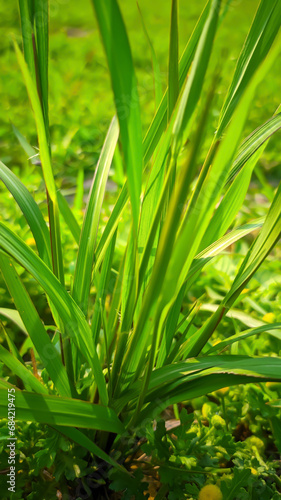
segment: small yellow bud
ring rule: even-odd
[[[270,312],[266,314],[265,314],[262,319],[266,322],[271,323],[273,323],[275,319],[275,314],[271,312]]]
[[[229,387],[224,387],[216,391],[217,395],[222,396],[223,396],[228,393],[229,389]]]
[[[221,491],[218,486],[209,484],[205,486],[200,490],[198,500],[223,500],[223,496]]]
[[[251,467],[251,473],[254,475],[258,475],[258,471],[255,469]]]
[[[24,242],[29,246],[35,246],[36,243],[34,238],[33,237],[31,237],[29,238]]]

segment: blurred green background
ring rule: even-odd
[[[93,11],[91,0],[50,0],[50,116],[52,147],[55,173],[71,176],[76,174],[79,167],[90,171],[96,162],[109,122],[114,112],[110,81]],[[1,39],[1,78],[0,145],[2,161],[10,167],[27,167],[27,159],[14,136],[10,121],[14,124],[33,146],[37,144],[35,126],[26,93],[17,64],[11,41],[13,35],[20,41],[20,25],[17,1],[7,3],[2,0],[0,7]],[[220,66],[221,80],[217,93],[217,110],[221,106],[235,67],[235,63],[257,7],[258,0],[232,0],[216,39],[211,68]],[[155,110],[154,85],[150,50],[142,28],[137,2],[130,0],[120,0],[120,4],[129,36],[136,68],[144,134]],[[139,0],[139,5],[160,65],[162,89],[166,88],[169,36],[170,0],[159,1]],[[249,133],[273,114],[279,103],[281,77],[279,57],[264,85],[260,85],[255,105],[251,110],[247,129]],[[186,44],[206,0],[179,0],[179,55]],[[274,140],[267,150],[265,157],[266,167],[276,169],[278,159],[270,154],[274,147],[280,159],[280,141]],[[222,9],[230,2],[223,0]],[[217,126],[215,115],[213,127]]]

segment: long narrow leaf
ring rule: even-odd
[[[124,431],[124,427],[113,410],[102,406],[83,401],[67,398],[58,397],[50,395],[30,393],[26,391],[22,391],[16,390],[15,395],[17,410],[16,419],[26,421],[33,421],[53,425],[72,427],[77,427],[100,430],[122,434]],[[7,392],[0,388],[0,417],[5,417],[7,413]]]
[[[66,334],[73,339],[81,353],[87,360],[94,374],[102,403],[106,405],[108,400],[105,381],[95,348],[93,342],[91,330],[81,310],[55,276],[37,255],[19,238],[2,223],[0,223],[0,247],[2,248],[32,274],[48,295],[57,310],[64,325]]]
[[[126,31],[117,0],[105,0],[101,2],[98,0],[93,0],[93,2],[106,54],[111,77],[116,109],[119,121],[121,138],[124,154],[130,195],[132,207],[132,211],[135,229],[137,229],[139,215],[142,175],[142,140],[140,110],[136,79],[132,57],[128,39]]]

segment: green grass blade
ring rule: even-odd
[[[188,353],[189,357],[198,355],[226,313],[245,287],[247,283],[262,263],[278,240],[281,234],[281,184],[280,184],[261,231],[250,248],[229,291],[217,310],[207,323],[204,324],[200,329],[190,340]]]
[[[161,136],[167,125],[168,89],[166,89],[160,105],[156,113],[144,138],[143,144],[144,156],[144,165],[147,164],[155,150]],[[185,48],[179,63],[179,87],[181,90],[194,56],[196,48],[208,14],[210,5],[210,0],[206,5],[190,38]]]
[[[252,174],[256,164],[261,156],[266,146],[266,142],[257,150],[245,164],[233,181],[223,197],[212,218],[208,227],[201,241],[199,249],[204,248],[222,236],[228,229],[235,219],[235,218],[242,206],[249,187]]]
[[[33,3],[34,7],[34,28],[37,53],[38,73],[40,84],[40,96],[44,118],[46,135],[49,142],[49,130],[48,107],[48,19],[49,11],[48,0],[37,0]]]
[[[56,188],[52,168],[47,134],[41,105],[35,84],[33,81],[23,56],[16,42],[14,42],[15,49],[18,61],[25,83],[29,96],[34,113],[37,130],[41,161],[43,173],[49,199],[49,213],[51,237],[51,242],[53,266],[54,271],[62,283],[64,283],[64,275],[61,242],[60,233],[59,214],[57,202]]]
[[[32,78],[35,83],[36,80],[36,73],[34,56],[33,37],[34,36],[33,29],[33,16],[30,11],[30,5],[28,0],[19,0],[20,13],[21,21],[21,25],[23,45],[25,59],[29,68],[30,73]]]
[[[107,454],[92,441],[82,432],[75,428],[66,427],[62,426],[55,426],[56,430],[60,432],[68,437],[83,447],[91,452],[102,460],[116,468],[128,474],[127,470],[117,462],[113,458]]]
[[[88,362],[93,371],[102,404],[107,405],[108,398],[105,381],[93,341],[91,330],[86,320],[84,315],[76,303],[55,276],[39,257],[19,238],[2,223],[0,223],[0,246],[31,274],[42,287],[52,302],[58,313],[64,326],[66,335],[74,341],[81,353]]]
[[[18,141],[22,148],[26,153],[28,157],[32,164],[36,164],[38,160],[39,152],[38,152],[30,145],[26,139],[21,133],[15,126],[12,122],[12,125],[13,131]]]
[[[135,230],[137,230],[139,214],[142,175],[142,136],[139,101],[137,89],[137,84],[131,52],[125,27],[117,1],[118,0],[105,0],[101,2],[98,0],[93,0],[95,11],[106,54],[111,77],[116,109],[120,126],[120,132],[126,167]]]
[[[204,266],[211,259],[222,252],[228,247],[240,239],[252,232],[259,230],[262,226],[264,222],[265,218],[264,217],[253,221],[234,229],[207,247],[196,255],[189,271],[186,278],[189,288],[194,281],[194,278],[197,274]]]
[[[95,269],[99,269],[100,266],[104,258],[106,251],[115,232],[118,226],[120,219],[128,201],[127,185],[125,184],[120,193],[112,211],[108,221],[97,245],[95,255]]]
[[[250,248],[240,268],[237,276],[234,281],[231,289],[226,299],[226,303],[229,304],[233,302],[238,294],[239,295],[242,290],[241,286],[244,286],[265,259],[279,238],[281,233],[281,183],[280,183],[264,223],[261,231]]]
[[[215,256],[219,254],[232,244],[248,234],[261,228],[265,218],[260,219],[244,225],[228,233],[205,249],[196,256],[187,275],[186,282],[183,286],[168,316],[165,335],[165,342],[162,341],[157,362],[157,368],[163,365],[167,357],[176,329],[178,319],[181,308],[184,295],[195,281],[203,267]],[[177,312],[173,322],[171,316],[175,309]],[[184,343],[184,337],[181,342]],[[178,349],[180,348],[180,343]]]
[[[157,109],[161,101],[162,97],[162,96],[161,73],[160,68],[156,54],[151,40],[149,36],[140,7],[138,3],[137,4],[138,8],[142,25],[143,31],[149,45],[151,54],[154,77],[155,100],[156,108]]]
[[[16,375],[22,380],[24,384],[29,386],[33,391],[44,394],[48,394],[48,390],[29,370],[17,359],[8,351],[0,344],[0,360],[10,369],[12,373]]]
[[[113,259],[116,240],[116,231],[113,237],[107,250],[104,261],[101,268],[101,272],[98,280],[97,293],[95,300],[94,310],[91,323],[91,327],[93,334],[94,342],[97,343],[102,322],[102,311],[105,305],[106,296],[108,292],[108,286],[110,278],[111,272],[112,261]]]
[[[161,412],[169,405],[210,393],[223,387],[254,382],[255,383],[269,380],[278,381],[281,379],[281,362],[279,358],[265,357],[264,358],[256,357],[232,355],[216,355],[212,356],[201,357],[197,359],[192,358],[178,363],[167,365],[153,371],[151,376],[147,394],[145,400],[148,404],[140,414],[138,420],[138,424],[145,418],[151,418],[151,416]],[[130,402],[134,405],[139,393],[142,381],[138,380],[130,390],[123,393],[119,401],[116,401],[116,408],[123,407]]]
[[[76,182],[76,189],[74,201],[74,208],[77,210],[82,210],[83,205],[84,187],[84,169],[80,168],[78,171]]]
[[[16,390],[15,397],[17,408],[17,420],[29,421],[47,424],[53,426],[77,427],[105,431],[120,434],[124,433],[124,427],[112,409],[85,401],[42,394],[37,394],[25,391]],[[7,413],[7,391],[0,388],[0,417],[5,417]]]
[[[214,352],[220,351],[226,347],[227,347],[234,343],[245,339],[258,334],[265,333],[272,335],[280,340],[281,340],[281,323],[271,323],[273,324],[268,324],[258,327],[246,330],[238,334],[229,337],[225,340],[223,340],[208,350],[206,354],[208,355]]]
[[[5,308],[0,308],[0,316],[3,316],[11,321],[23,332],[27,335],[28,335],[28,331],[27,331],[23,322],[17,310],[13,309]]]
[[[179,94],[179,81],[178,58],[178,0],[172,0],[171,14],[170,33],[169,56],[168,79],[168,122],[170,118]]]
[[[212,47],[217,28],[218,19],[221,0],[212,0],[210,11],[202,32],[194,58],[193,64],[182,95],[173,130],[173,140],[174,144],[172,146],[175,150],[179,151],[182,145],[185,140],[185,136],[190,125],[192,117],[200,96],[204,80],[211,54]]]
[[[106,186],[107,179],[119,133],[119,126],[115,117],[111,124],[107,135],[104,144],[96,170],[88,200],[79,246],[73,285],[73,298],[87,315],[89,295],[92,276],[92,272],[96,242],[100,214]]]
[[[51,265],[51,253],[49,232],[41,211],[31,195],[27,189],[15,175],[12,171],[5,166],[1,161],[0,164],[0,178],[4,183],[13,196],[22,211],[31,230],[35,240],[39,255],[50,268]]]
[[[57,191],[57,198],[59,210],[72,235],[74,239],[78,246],[79,242],[81,233],[81,229],[67,201],[61,192],[62,191]]]
[[[24,362],[20,353],[13,340],[10,335],[9,336],[2,322],[1,320],[0,322],[0,328],[3,330],[6,342],[7,342],[9,351],[13,357],[19,361],[20,363],[24,365]]]
[[[281,9],[281,4],[279,0],[273,0],[269,3],[268,0],[261,0],[255,17],[236,65],[236,70],[223,107],[221,113],[218,126],[217,135],[220,136],[231,118],[236,107],[244,91],[253,75],[267,55],[271,47],[280,27]]]
[[[8,288],[23,322],[45,368],[58,391],[62,395],[70,397],[72,393],[65,369],[60,359],[60,355],[51,341],[29,296],[16,271],[12,263],[11,259],[0,253],[0,267]]]
[[[271,118],[266,122],[250,134],[241,145],[238,151],[230,173],[228,178],[227,183],[230,182],[252,155],[274,134],[281,128],[281,113],[278,113]]]
[[[59,208],[60,214],[63,216],[64,220],[68,227],[73,237],[78,245],[80,237],[81,230],[79,225],[73,213],[68,204],[68,203],[63,195],[59,189],[57,192],[57,200]],[[12,125],[14,133],[23,149],[26,153],[31,162],[32,163],[37,164],[37,154],[35,149],[29,144],[25,138],[14,125]]]

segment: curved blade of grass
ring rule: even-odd
[[[64,325],[66,334],[75,342],[82,355],[85,357],[93,371],[99,392],[100,397],[102,404],[107,405],[108,399],[104,377],[93,342],[91,330],[81,310],[56,277],[38,256],[18,237],[3,224],[0,221],[0,246],[31,274],[42,287],[54,305]]]
[[[162,96],[161,73],[160,68],[156,54],[151,40],[148,33],[144,20],[144,19],[139,5],[137,1],[137,5],[139,12],[142,25],[143,31],[147,40],[151,53],[152,63],[154,75],[154,80],[155,98],[156,110],[161,102]]]
[[[29,385],[29,387],[35,391],[44,394],[48,394],[48,390],[29,370],[17,359],[8,351],[0,344],[0,360],[10,369],[12,373],[16,375],[22,380],[25,385]]]
[[[233,355],[215,355],[189,359],[184,361],[167,365],[153,371],[150,380],[147,394],[144,402],[150,404],[140,413],[138,423],[143,419],[145,415],[149,418],[154,410],[158,407],[160,412],[170,404],[194,398],[214,391],[220,388],[237,384],[271,380],[281,380],[281,362],[280,358],[264,357],[265,358]],[[119,401],[116,401],[115,407],[117,411],[131,401],[134,402],[138,396],[141,384],[141,380],[135,382],[131,390],[124,392]]]
[[[80,233],[81,231],[80,227],[76,219],[65,198],[62,194],[60,190],[57,190],[57,198],[60,214],[63,216],[64,220],[68,227],[73,237],[77,244],[79,244]],[[37,164],[37,154],[35,149],[29,144],[25,138],[12,123],[13,130],[21,146],[28,156],[28,158],[32,163]]]
[[[169,55],[168,78],[168,122],[170,118],[179,94],[179,85],[178,62],[178,0],[172,0],[171,13],[170,34]]]
[[[48,0],[37,0],[33,2],[34,14],[34,29],[37,52],[38,73],[40,84],[40,95],[45,125],[45,129],[48,142],[49,142],[49,130],[48,107],[48,19],[49,11]]]
[[[209,374],[225,374],[230,373],[245,376],[261,377],[267,379],[281,379],[281,360],[275,357],[272,363],[272,357],[256,357],[232,355],[215,356],[203,357],[195,360],[193,359],[185,361],[172,365],[168,365],[154,372],[155,377],[151,377],[151,387],[156,387],[148,393],[146,401],[152,401],[158,391],[172,394],[173,389],[177,389],[179,383],[187,382],[201,378]],[[158,384],[161,379],[161,388]],[[175,368],[171,371],[172,366]],[[168,376],[169,367],[170,372]]]
[[[281,323],[275,323],[271,324],[267,324],[259,327],[246,330],[238,334],[231,336],[215,345],[205,353],[208,355],[214,352],[219,351],[232,344],[239,341],[261,333],[266,333],[270,335],[272,334],[275,338],[281,339]]]
[[[163,394],[158,394],[157,399],[154,398],[138,416],[137,425],[139,425],[148,418],[154,417],[164,411],[164,407],[184,401],[193,399],[213,392],[225,387],[228,387],[236,385],[243,385],[253,383],[265,382],[269,380],[276,381],[280,381],[280,378],[275,375],[275,377],[267,377],[255,375],[251,375],[228,373],[211,373],[198,379],[191,380],[178,385],[178,388],[173,391],[167,390],[167,393]],[[259,361],[263,361],[262,357]]]
[[[39,355],[42,362],[55,386],[60,394],[66,396],[71,396],[72,392],[66,372],[61,360],[60,355],[51,341],[29,296],[12,263],[11,259],[7,257],[1,252],[0,255],[0,266],[4,279],[27,331]]]
[[[250,279],[263,262],[281,235],[281,182],[280,184],[266,218],[261,231],[250,248],[241,266],[229,291],[212,317],[198,331],[190,340],[190,346],[187,354],[192,357],[198,354],[206,343],[226,313],[243,290]]]
[[[97,456],[117,469],[128,474],[129,474],[126,469],[112,458],[112,457],[107,454],[92,441],[82,432],[75,428],[66,427],[62,426],[53,426],[57,431],[65,435],[77,443]]]
[[[216,210],[202,239],[199,248],[200,249],[204,248],[212,242],[222,236],[229,228],[242,206],[249,187],[253,171],[267,144],[268,143],[264,143],[250,158],[239,172],[229,187]]]
[[[49,232],[41,211],[31,195],[27,189],[9,168],[8,169],[0,160],[0,178],[4,183],[13,196],[22,211],[31,230],[35,240],[39,255],[50,268],[51,265],[51,253]]]
[[[118,4],[116,0],[105,0],[101,2],[98,0],[92,0],[94,7],[107,58],[115,100],[115,104],[120,126],[120,132],[126,167],[135,230],[137,231],[139,214],[142,176],[142,138],[140,110],[136,79],[132,57],[128,39],[125,27]]]
[[[37,130],[42,169],[48,195],[49,201],[48,207],[49,211],[50,229],[51,240],[52,260],[54,272],[59,278],[62,283],[64,283],[64,275],[62,253],[60,232],[59,213],[57,202],[56,188],[52,169],[48,139],[48,135],[41,105],[35,84],[33,81],[23,56],[16,42],[14,40],[14,45],[18,62],[22,73],[34,113]]]
[[[81,229],[67,201],[61,192],[58,189],[57,193],[57,197],[58,205],[60,213],[63,217],[74,239],[78,246],[79,242],[81,233]]]
[[[281,8],[281,4],[279,0],[273,0],[269,2],[266,0],[261,0],[255,17],[236,65],[236,70],[222,109],[220,116],[218,128],[217,132],[217,136],[221,136],[233,113],[244,91],[252,77],[267,55],[280,28]]]
[[[231,172],[225,184],[233,181],[231,185],[228,189],[215,212],[200,244],[200,248],[204,248],[213,241],[221,236],[228,229],[234,218],[240,209],[245,198],[253,170],[267,145],[267,142],[270,136],[280,129],[281,125],[281,115],[276,115],[256,130],[244,141],[239,149],[231,169]]]
[[[67,398],[16,390],[15,397],[17,408],[16,420],[19,420],[43,423],[54,426],[78,427],[98,430],[122,434],[125,428],[112,409],[85,401]],[[5,418],[7,411],[7,391],[0,388],[0,416]]]
[[[161,136],[166,127],[167,123],[168,92],[168,89],[166,89],[160,105],[156,113],[144,138],[143,144],[144,154],[144,165],[147,164],[155,150]],[[179,63],[179,89],[181,89],[185,80],[194,56],[197,45],[207,18],[211,2],[208,1],[185,48]]]
[[[235,308],[231,308],[226,314],[226,317],[235,319],[237,320],[249,328],[254,328],[266,325],[267,323],[261,320],[255,318],[249,314],[246,313],[240,310]],[[216,304],[207,303],[203,303],[200,309],[203,311],[214,312],[220,307]]]
[[[17,310],[13,309],[5,308],[0,308],[0,315],[1,315],[7,318],[20,328],[26,335],[28,335],[28,331],[27,331],[25,326]],[[1,257],[1,253],[0,255]]]
[[[179,151],[185,139],[185,135],[196,106],[200,96],[211,53],[213,43],[217,28],[218,19],[221,0],[212,0],[210,11],[202,32],[194,58],[193,64],[182,95],[173,130],[173,149]]]
[[[278,113],[271,118],[266,122],[250,134],[241,145],[238,151],[230,173],[227,182],[228,184],[253,154],[277,131],[281,128],[281,113]]]
[[[83,206],[84,186],[84,169],[80,168],[78,171],[76,178],[76,189],[74,201],[74,208],[81,211]]]
[[[127,187],[126,182],[120,193],[112,211],[108,221],[97,245],[95,255],[95,269],[99,269],[100,266],[104,258],[106,251],[115,232],[119,223],[120,219],[128,201]]]
[[[202,251],[196,256],[188,273],[186,280],[189,281],[194,275],[196,273],[203,268],[206,263],[215,256],[220,254],[224,250],[232,244],[240,239],[254,231],[259,230],[262,226],[264,222],[265,217],[258,219],[241,226],[228,233],[218,240],[210,245]]]
[[[0,329],[2,329],[3,330],[6,341],[7,342],[9,351],[13,357],[19,361],[20,363],[24,365],[24,362],[21,355],[20,355],[19,351],[16,346],[10,335],[9,336],[1,320],[0,321]]]
[[[21,133],[15,126],[12,122],[12,127],[14,134],[22,148],[26,153],[28,157],[32,164],[37,164],[39,153],[30,145],[26,139]]]
[[[34,56],[33,35],[33,13],[30,12],[30,2],[27,0],[19,0],[20,13],[21,23],[22,37],[24,53],[25,59],[28,65],[30,73],[34,82],[36,81],[36,73]]]
[[[94,342],[97,343],[101,326],[102,320],[102,309],[104,309],[105,304],[106,296],[108,292],[108,285],[111,272],[112,261],[113,259],[116,240],[116,231],[106,252],[104,261],[102,265],[101,272],[98,282],[97,291],[92,319],[91,324],[91,329],[93,333]]]
[[[189,290],[202,269],[214,256],[218,255],[229,246],[243,237],[261,228],[265,218],[262,218],[242,226],[232,231],[221,238],[202,251],[196,256],[188,273],[186,280]],[[168,316],[165,335],[165,342],[161,343],[160,349],[157,362],[157,367],[161,367],[164,363],[166,359],[176,331],[177,322],[179,315],[184,295],[187,289],[187,285],[184,285],[181,290]],[[171,325],[171,314],[175,307],[177,312],[173,321],[174,329]],[[181,342],[184,343],[184,337]],[[179,344],[178,350],[180,347],[180,342]]]
[[[85,314],[87,314],[89,295],[92,276],[92,271],[96,241],[101,209],[105,191],[107,179],[119,133],[119,126],[116,118],[113,118],[107,135],[102,150],[96,170],[88,200],[79,245],[73,284],[73,298],[81,308]]]

